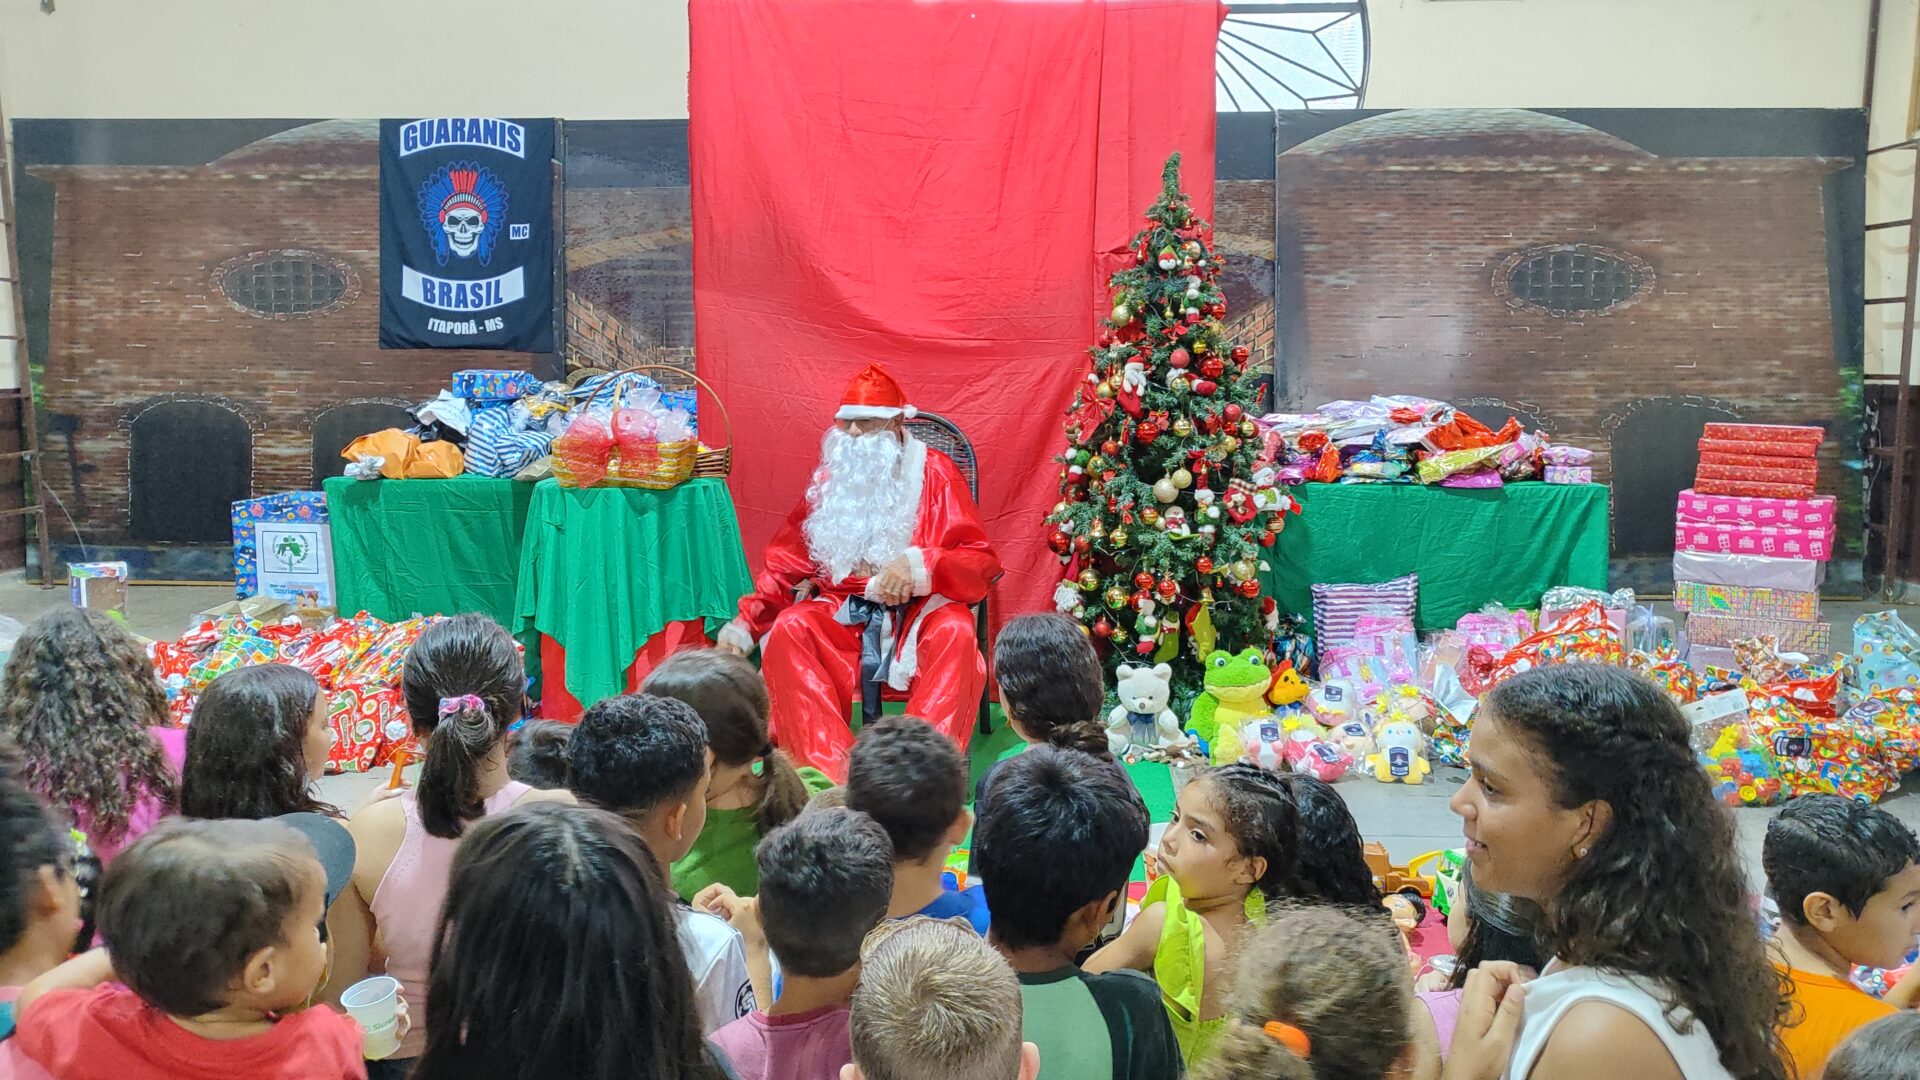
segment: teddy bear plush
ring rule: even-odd
[[[1161,663],[1151,667],[1121,664],[1116,671],[1118,704],[1108,714],[1107,735],[1110,749],[1117,757],[1132,749],[1144,750],[1175,745],[1185,739],[1178,719],[1170,709],[1172,669],[1169,664]]]

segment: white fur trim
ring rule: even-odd
[[[929,570],[924,549],[916,546],[908,548],[906,554],[912,575],[914,596],[927,596],[932,591]]]
[[[742,620],[735,618],[722,627],[716,638],[718,644],[739,649],[750,657],[754,652],[757,646]]]
[[[835,414],[835,420],[890,419],[901,417],[903,413],[911,417],[911,411],[893,407],[854,405],[841,405]]]
[[[904,692],[909,689],[911,681],[917,672],[917,647],[921,626],[927,614],[952,602],[947,597],[935,595],[929,598],[921,608],[912,625],[907,629],[905,639],[900,648],[889,671],[888,683],[893,689]]]
[[[904,434],[901,473],[903,482],[906,486],[903,495],[904,501],[915,508],[915,530],[918,531],[928,456],[928,446],[910,434]]]

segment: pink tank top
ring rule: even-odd
[[[458,840],[429,835],[420,818],[415,791],[409,790],[400,796],[407,823],[402,843],[376,889],[370,905],[386,955],[386,973],[401,982],[413,1027],[393,1058],[412,1058],[424,1051],[428,971],[438,917],[449,887],[451,864]],[[508,810],[532,788],[524,783],[510,782],[483,803],[483,818]]]

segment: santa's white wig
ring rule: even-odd
[[[924,449],[916,440],[887,429],[855,436],[835,426],[824,435],[820,459],[806,492],[810,510],[803,529],[812,557],[831,582],[838,583],[855,574],[870,575],[908,553],[918,516]]]

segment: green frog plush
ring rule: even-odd
[[[1217,765],[1240,760],[1244,751],[1239,729],[1248,719],[1268,714],[1271,710],[1264,699],[1273,678],[1260,649],[1249,647],[1236,655],[1216,650],[1206,658],[1202,693],[1195,697],[1188,728],[1208,743],[1211,762]]]

